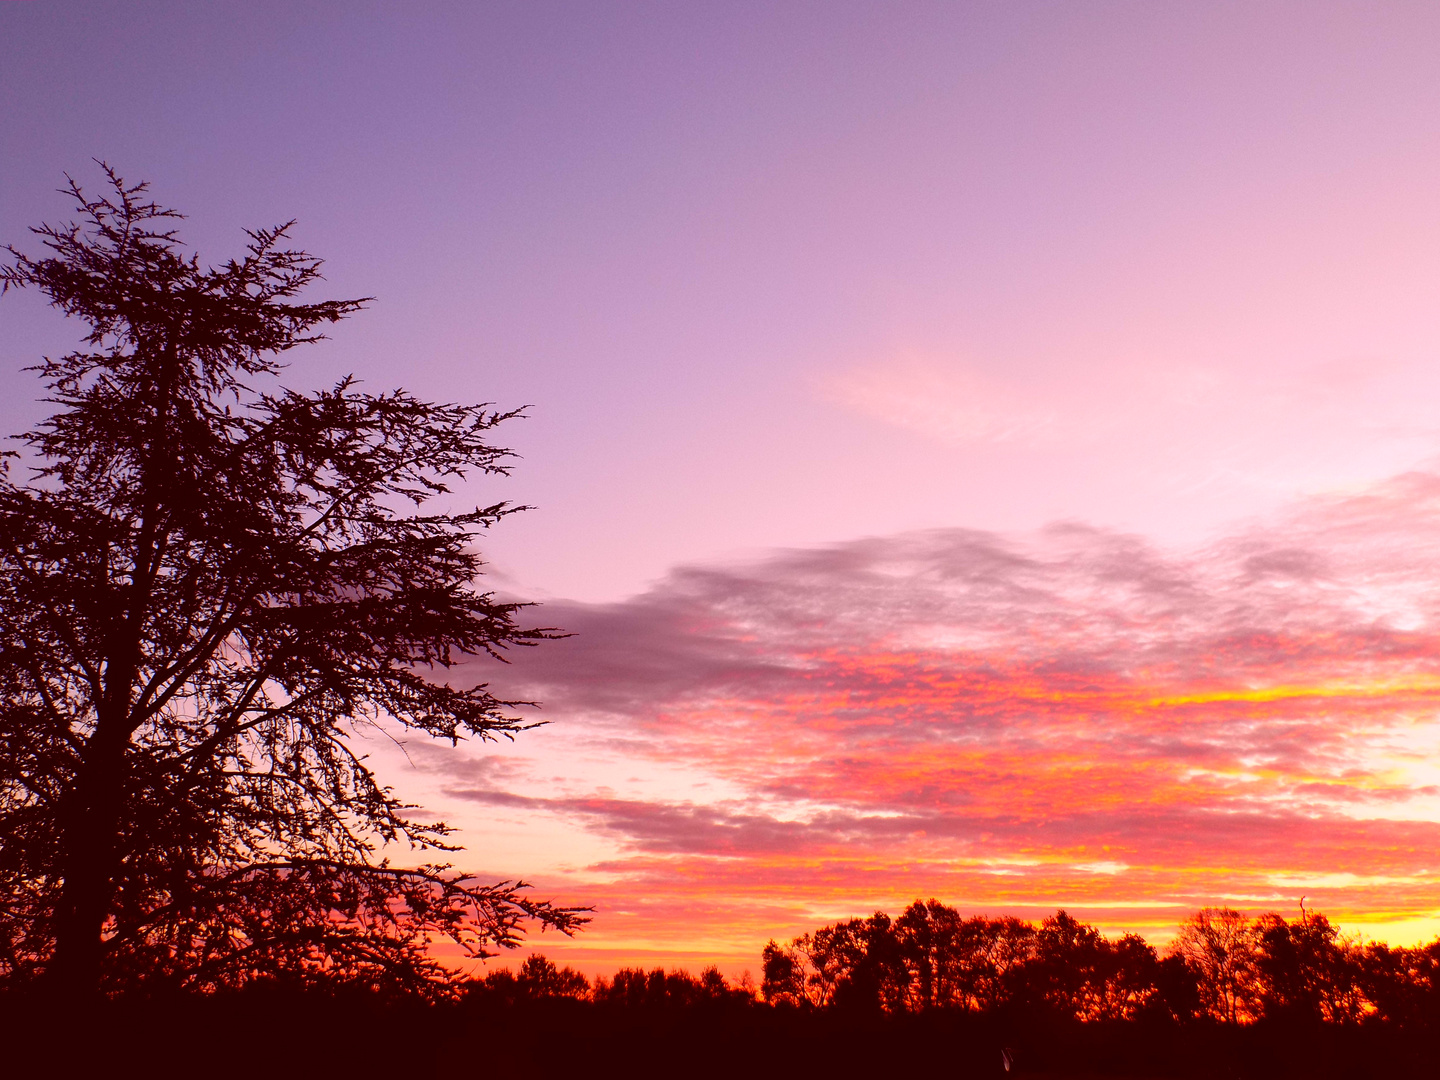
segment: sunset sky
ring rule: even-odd
[[[297,218],[296,241],[327,260],[325,295],[378,298],[322,345],[294,355],[289,383],[313,388],[353,370],[373,389],[402,385],[427,397],[532,407],[502,435],[521,455],[513,475],[461,493],[533,505],[485,538],[493,588],[575,635],[500,664],[476,661],[452,676],[542,702],[545,726],[504,745],[372,744],[386,781],[461,829],[460,865],[492,878],[524,876],[550,897],[597,907],[584,935],[538,948],[592,972],[640,962],[757,970],[764,940],[931,895],[970,913],[1041,915],[1061,906],[1105,928],[1164,940],[1182,915],[1206,903],[1296,913],[1301,897],[1354,931],[1403,944],[1440,934],[1440,9],[1435,3],[1037,3],[113,4],[0,3],[0,240],[33,249],[26,227],[67,216],[62,174],[96,186],[100,157],[191,216],[183,235],[215,262],[239,248],[242,228]],[[15,432],[44,414],[29,363],[74,347],[76,333],[33,294],[0,302],[0,425]]]

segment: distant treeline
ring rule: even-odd
[[[761,984],[732,985],[713,967],[695,977],[680,971],[624,969],[593,982],[536,954],[515,971],[494,972],[470,986],[472,995],[509,1000],[562,997],[602,1004],[673,1006],[730,1000],[806,1010],[853,1010],[895,1014],[1014,1011],[1045,1012],[1082,1022],[1157,1019],[1245,1024],[1265,1018],[1342,1024],[1385,1023],[1396,1025],[1440,1022],[1440,939],[1423,947],[1397,948],[1344,935],[1323,914],[1302,909],[1294,920],[1272,913],[1253,919],[1229,908],[1204,908],[1184,920],[1175,941],[1162,953],[1134,933],[1111,939],[1061,910],[1038,925],[1011,917],[964,917],[953,908],[933,900],[915,902],[896,919],[882,913],[827,925],[781,945],[772,940],[763,950]]]
[[[1440,1007],[1440,939],[1422,948],[1397,948],[1342,935],[1324,914],[1302,909],[1297,919],[1271,913],[1252,920],[1230,908],[1203,908],[1184,920],[1172,945],[1162,954],[1134,933],[1111,939],[1062,910],[1036,925],[1014,918],[963,917],[954,909],[933,900],[914,903],[894,920],[884,913],[825,926],[783,945],[771,942],[764,948],[762,993],[766,1001],[821,1008],[851,1004],[904,1013],[940,1009],[983,1012],[1008,1005],[1049,1009],[1081,1021],[1132,1020],[1154,1012],[1182,1022],[1202,1017],[1239,1024],[1265,1017],[1301,1017],[1342,1024],[1370,1019],[1398,1022],[1416,1020]]]
[[[266,1062],[282,1062],[281,1075],[396,1075],[422,1061],[428,1070],[528,1078],[622,1075],[630,1077],[964,1077],[993,1080],[1021,1075],[1249,1080],[1351,1080],[1356,1077],[1440,1076],[1440,944],[1398,949],[1348,938],[1320,913],[1250,918],[1228,909],[1204,909],[1187,918],[1173,944],[1160,953],[1134,934],[1112,939],[1061,911],[1037,924],[1013,918],[966,917],[934,901],[914,904],[896,919],[883,914],[838,922],[764,949],[759,980],[730,980],[713,967],[699,972],[629,968],[592,980],[537,953],[513,969],[459,981],[442,997],[399,993],[352,980],[314,981],[274,973],[235,990],[198,994],[163,988],[57,1011],[43,994],[0,993],[0,1040],[13,1073],[54,1071],[57,1061],[104,1068],[117,1059],[147,1063],[157,1075],[189,1075],[199,1060],[215,1075],[254,1077],[256,1056],[228,1051],[263,1046]]]

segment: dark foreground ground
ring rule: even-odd
[[[563,1000],[498,1004],[492,1001],[437,1007],[272,992],[231,997],[112,1003],[96,1008],[66,1007],[23,995],[0,999],[0,1076],[157,1075],[228,1077],[348,1076],[549,1078],[554,1077],[877,1077],[1003,1077],[1002,1048],[1012,1048],[1016,1074],[1035,1080],[1079,1077],[1276,1078],[1440,1077],[1440,1037],[1432,1030],[1263,1023],[1241,1028],[1163,1022],[1083,1025],[1036,1015],[948,1015],[889,1017],[834,1012],[814,1014],[728,1002],[674,1009],[613,1007]]]

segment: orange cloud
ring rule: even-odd
[[[1133,538],[1068,526],[1022,542],[969,531],[938,531],[781,554],[750,567],[681,570],[651,592],[621,605],[552,607],[546,614],[578,636],[518,661],[505,692],[542,700],[579,755],[599,754],[611,762],[603,776],[460,770],[448,759],[432,765],[453,804],[508,808],[565,822],[609,843],[615,856],[547,876],[547,885],[600,906],[575,955],[688,956],[705,949],[739,967],[769,935],[788,935],[819,921],[933,895],[967,910],[1037,914],[1063,905],[1109,927],[1164,934],[1186,910],[1208,903],[1292,910],[1301,896],[1344,922],[1424,928],[1440,906],[1440,512],[1440,480],[1422,475],[1355,499],[1323,502],[1189,556],[1164,556]],[[673,779],[659,794],[644,780],[657,769]]]

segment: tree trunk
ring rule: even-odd
[[[77,997],[93,997],[100,989],[104,926],[113,894],[124,787],[126,737],[115,734],[118,725],[101,723],[90,740],[65,819],[63,842],[64,883],[56,930],[56,950],[51,982],[64,994]]]
[[[165,345],[159,377],[154,384],[154,407],[149,419],[148,452],[142,470],[142,486],[146,494],[135,546],[128,594],[109,643],[104,691],[97,706],[97,725],[87,744],[65,823],[63,866],[65,875],[56,935],[55,978],[63,992],[87,997],[99,993],[103,952],[103,934],[118,870],[117,850],[125,791],[126,752],[134,726],[130,713],[140,656],[142,629],[150,608],[162,492],[174,480],[169,421],[172,411],[176,365],[174,343]]]

